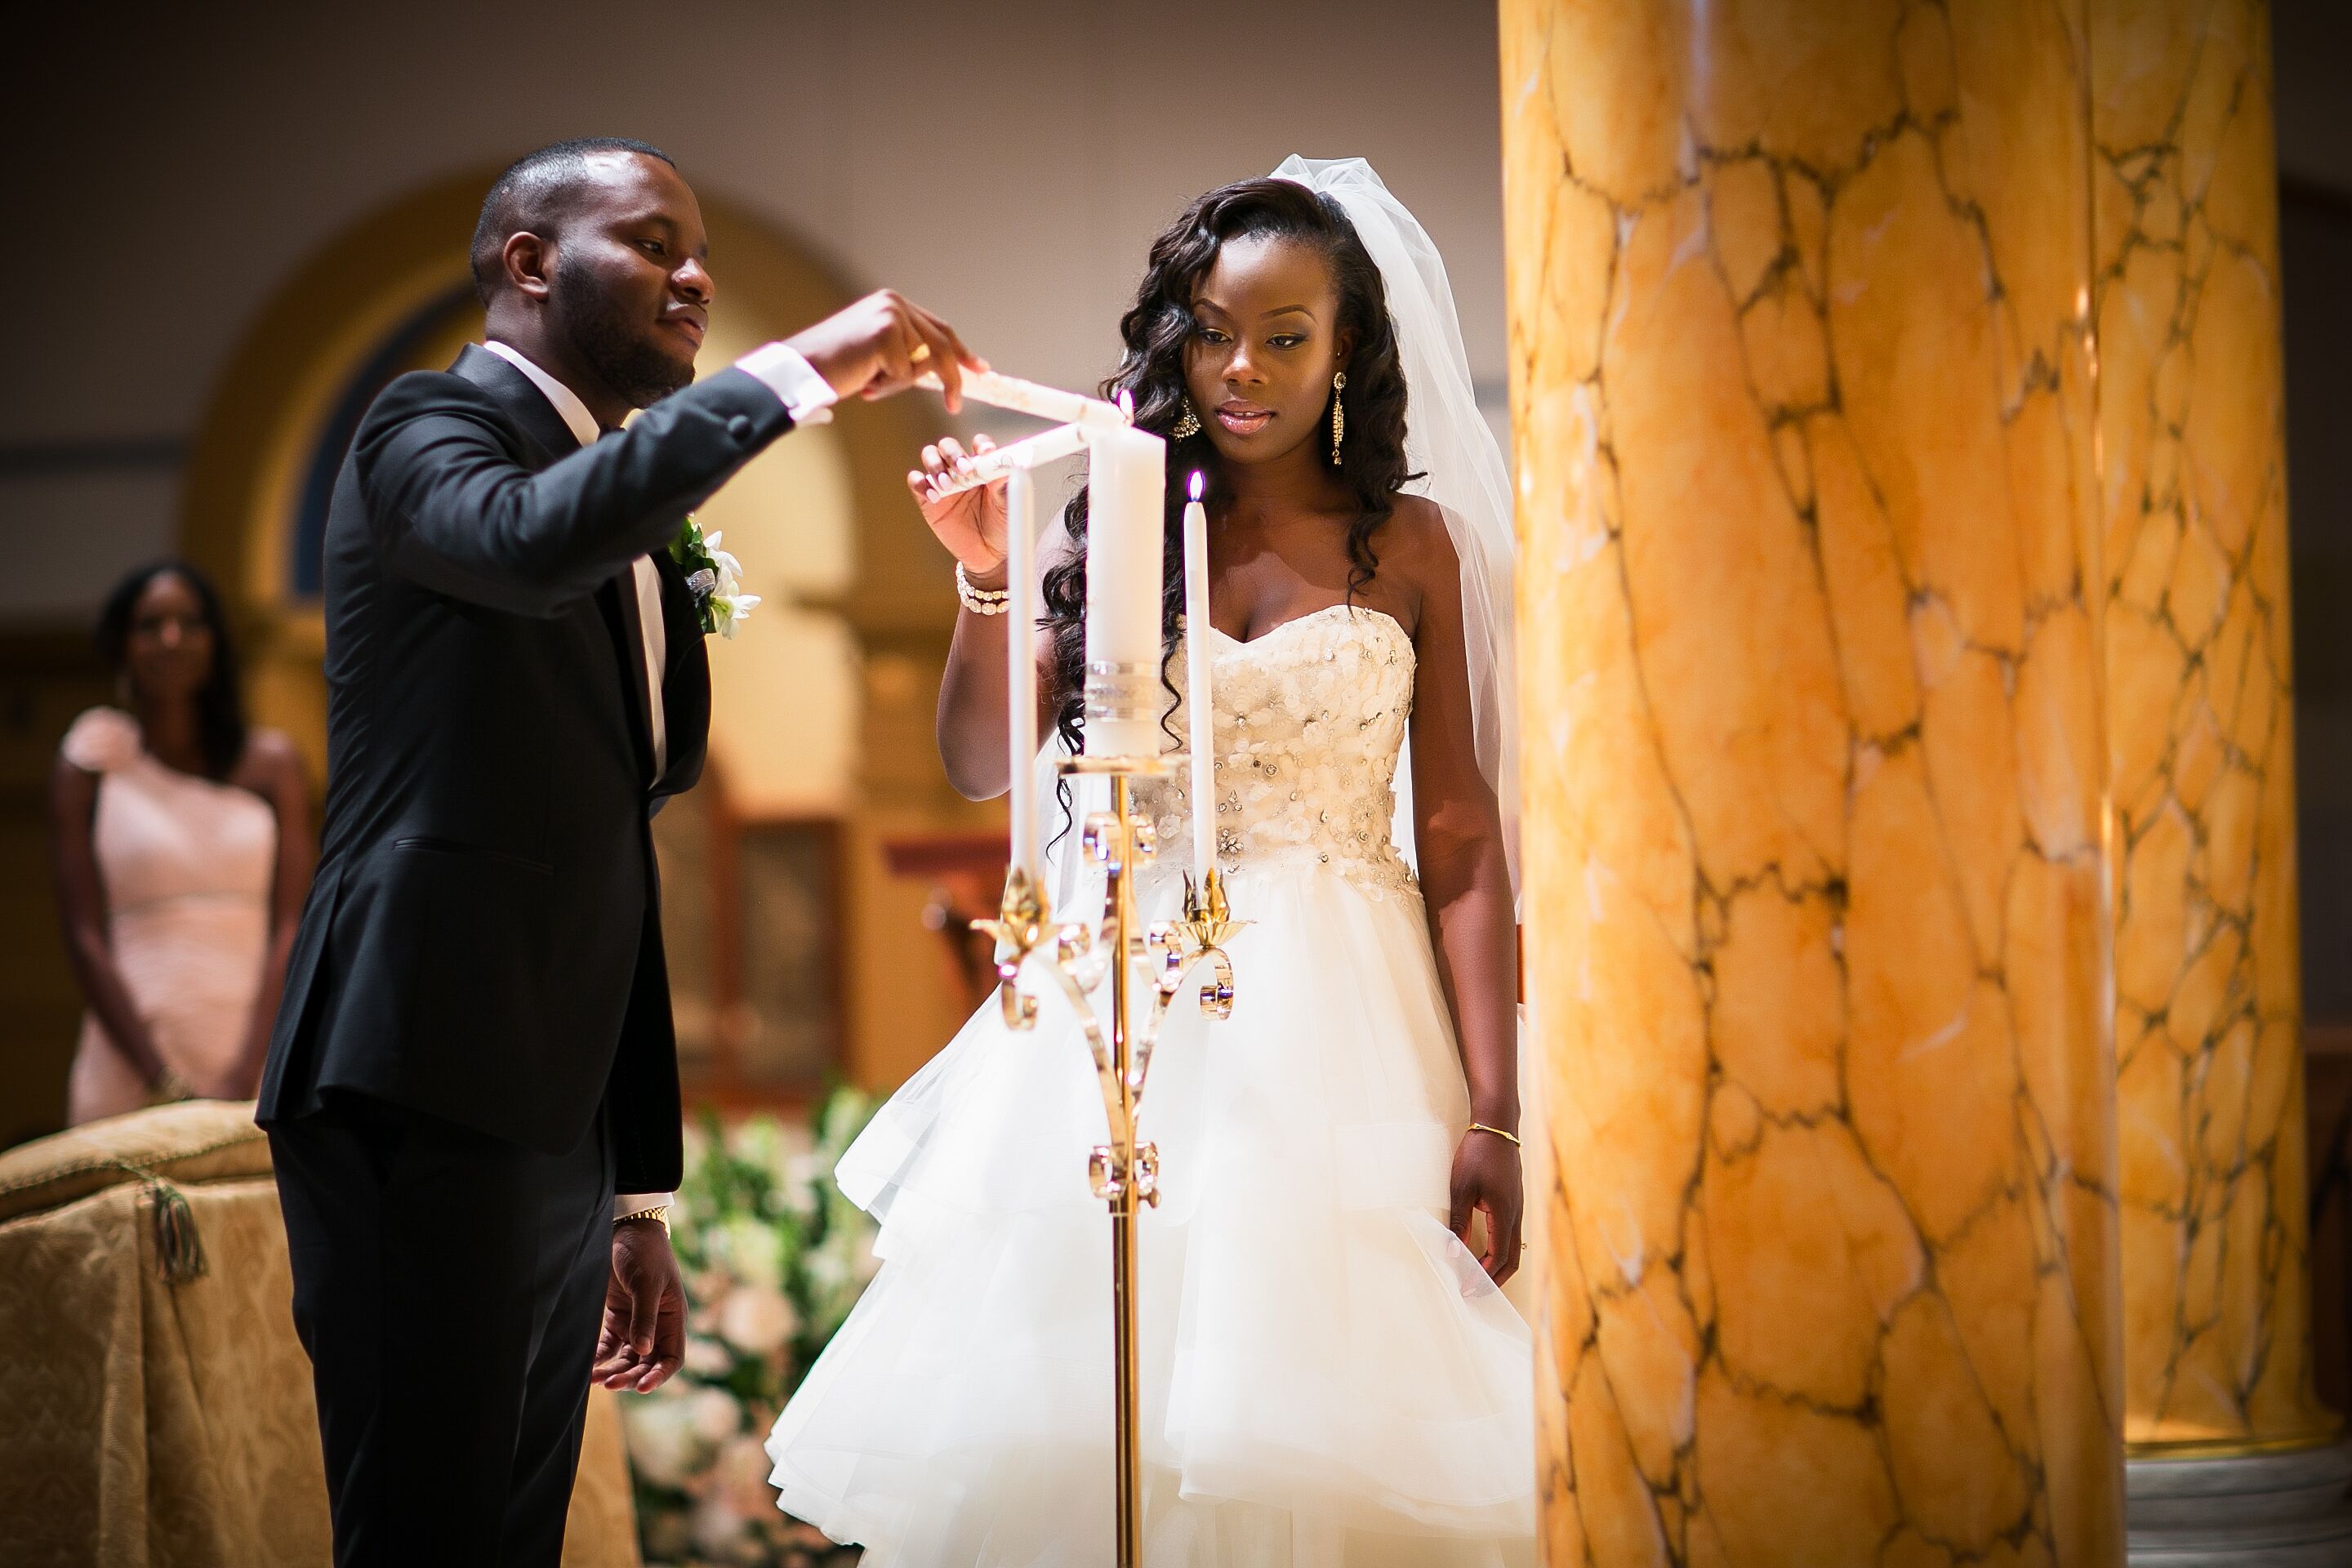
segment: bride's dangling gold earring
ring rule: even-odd
[[[1335,372],[1333,382],[1331,464],[1336,467],[1341,465],[1341,445],[1344,429],[1344,413],[1340,395],[1348,383],[1344,372]]]
[[[1183,403],[1181,415],[1171,430],[1169,438],[1172,441],[1180,441],[1199,435],[1203,427],[1187,398]]]

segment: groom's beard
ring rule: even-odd
[[[559,263],[553,275],[552,305],[568,338],[591,369],[614,392],[640,409],[686,386],[694,380],[694,366],[667,354],[646,340],[643,324],[631,322],[623,308],[596,290],[593,276],[583,268],[568,268]]]

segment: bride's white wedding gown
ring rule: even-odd
[[[1299,617],[1245,645],[1213,631],[1218,849],[1235,916],[1252,922],[1230,945],[1237,988],[1230,1021],[1172,1006],[1143,1099],[1142,1132],[1160,1148],[1163,1198],[1139,1223],[1146,1558],[1150,1568],[1492,1568],[1534,1561],[1531,1340],[1520,1316],[1444,1225],[1452,1154],[1468,1122],[1466,1090],[1415,880],[1390,837],[1393,777],[1412,700],[1414,653],[1404,629],[1382,613],[1339,606]],[[777,1424],[769,1447],[784,1509],[866,1549],[867,1568],[1105,1568],[1113,1537],[1108,1226],[1084,1170],[1104,1122],[1087,1048],[1057,990],[1043,983],[1035,1032],[1009,1033],[992,1000],[882,1111],[837,1169],[844,1191],[881,1220],[879,1274]],[[1147,919],[1177,913],[1191,825],[1180,784],[1139,786],[1164,851],[1139,884]]]

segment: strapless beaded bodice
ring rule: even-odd
[[[1413,875],[1391,839],[1394,775],[1412,705],[1416,655],[1405,629],[1383,612],[1339,605],[1299,616],[1245,644],[1211,628],[1218,861],[1227,875],[1281,868],[1320,869],[1341,876],[1375,897],[1419,891]],[[1157,826],[1163,865],[1181,866],[1188,859],[1192,828],[1189,777],[1181,767],[1173,779],[1139,784],[1138,801]],[[1181,646],[1166,668],[1180,698],[1166,728],[1181,737],[1189,731],[1186,663]]]

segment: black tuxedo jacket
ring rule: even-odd
[[[679,1089],[648,816],[665,795],[690,786],[703,764],[709,708],[708,667],[690,593],[665,551],[688,511],[792,423],[775,392],[740,370],[723,371],[656,405],[623,431],[583,450],[546,398],[510,363],[470,345],[446,374],[409,374],[388,386],[364,416],[331,500],[324,567],[329,776],[320,859],[293,950],[259,1099],[263,1123],[305,1115],[328,1089],[352,1089],[554,1154],[574,1147],[608,1100],[621,1192],[670,1190],[681,1176]],[[640,626],[627,563],[650,552],[663,573],[667,770],[654,778]]]

